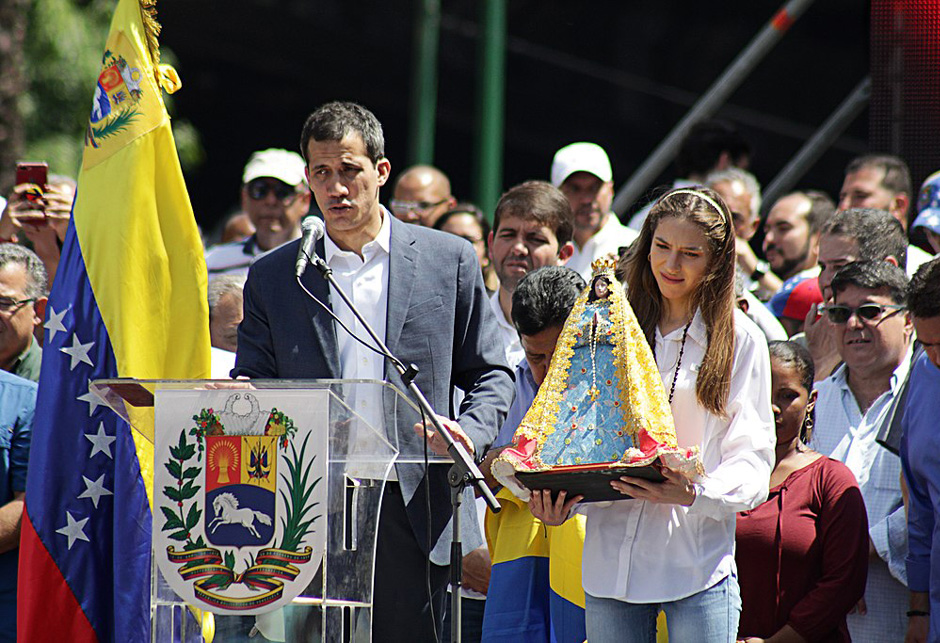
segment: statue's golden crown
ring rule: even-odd
[[[604,274],[612,274],[615,272],[616,262],[612,257],[608,256],[606,257],[602,257],[592,262],[592,275],[596,276]]]

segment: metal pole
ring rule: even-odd
[[[434,157],[435,127],[436,121],[438,49],[440,29],[440,0],[415,0],[416,19],[413,66],[414,78],[411,94],[411,109],[409,129],[411,136],[409,151],[410,164],[432,164]]]
[[[871,88],[871,78],[866,76],[855,88],[776,176],[763,193],[763,216],[768,212],[776,200],[791,190],[794,186],[815,163],[865,107],[869,100]]]
[[[696,123],[713,115],[814,0],[789,0],[778,11],[675,127],[617,193],[612,207],[620,216],[640,196],[659,175],[673,158],[681,142]]]
[[[483,27],[479,66],[478,141],[474,186],[477,203],[490,220],[502,190],[504,106],[504,81],[506,49],[507,0],[484,0],[481,4],[481,20]]]

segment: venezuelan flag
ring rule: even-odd
[[[581,578],[581,562],[584,538],[584,516],[577,515],[559,527],[548,527],[532,516],[526,504],[504,488],[497,495],[503,509],[497,514],[488,511],[486,517],[486,536],[493,564],[484,617],[483,640],[488,643],[580,643],[585,640],[584,599]]]
[[[47,310],[44,350],[21,536],[18,594],[18,640],[22,642],[65,641],[144,641],[150,638],[150,571],[153,442],[131,431],[128,425],[89,393],[89,381],[105,378],[203,378],[209,375],[209,341],[205,267],[200,240],[182,175],[161,90],[174,91],[180,84],[172,69],[159,64],[152,0],[120,0],[112,22],[87,129],[77,198]]]

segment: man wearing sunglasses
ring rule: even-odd
[[[310,195],[304,175],[304,162],[300,155],[283,149],[269,149],[253,153],[244,169],[241,193],[241,206],[255,228],[255,233],[244,240],[214,246],[206,252],[206,261],[210,279],[219,274],[247,274],[248,268],[257,256],[300,236],[299,222],[308,211],[310,203]]]
[[[45,268],[39,257],[29,249],[13,243],[2,243],[0,247],[0,368],[23,378],[38,382],[40,371],[42,350],[34,334],[43,324],[47,298],[47,276]]]
[[[913,324],[907,306],[906,290],[908,281],[904,271],[893,263],[879,260],[853,263],[839,270],[831,280],[832,301],[825,305],[825,316],[834,327],[835,342],[843,364],[829,377],[817,385],[816,426],[812,446],[821,453],[846,464],[857,478],[868,513],[870,544],[869,570],[865,596],[847,620],[852,641],[895,641],[907,626],[908,594],[906,584],[907,527],[900,485],[900,457],[875,442],[880,430],[889,419],[891,409],[904,384],[910,365]]]
[[[397,218],[408,223],[416,223],[430,228],[443,214],[457,204],[451,192],[451,185],[447,176],[438,168],[427,165],[418,165],[405,169],[394,184],[393,197],[390,202],[390,210]]]

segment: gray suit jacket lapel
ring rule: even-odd
[[[396,354],[416,278],[417,251],[414,237],[409,229],[409,225],[392,218],[391,225],[386,334],[385,341],[392,354]],[[386,210],[386,216],[390,216]]]

